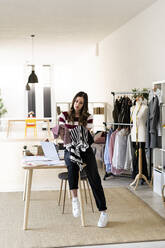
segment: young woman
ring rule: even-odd
[[[96,161],[95,156],[92,149],[89,145],[85,152],[80,151],[80,155],[82,160],[86,165],[84,169],[87,175],[96,203],[97,208],[101,212],[99,220],[97,226],[100,227],[105,227],[108,222],[108,216],[106,212],[107,207],[106,206],[106,202],[104,192],[101,184],[101,180],[99,175]],[[78,126],[82,126],[90,130],[92,127],[93,122],[93,118],[88,112],[88,95],[83,92],[78,92],[73,99],[71,107],[69,112],[61,112],[59,119],[59,125],[65,125],[70,131]],[[77,195],[78,183],[78,177],[79,167],[76,162],[73,162],[70,158],[70,151],[67,149],[65,149],[65,154],[64,158],[67,166],[68,172],[68,176],[69,186],[71,191],[72,197],[72,212],[74,217],[78,217],[80,214],[80,206]]]

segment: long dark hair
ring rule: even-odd
[[[90,115],[88,111],[88,97],[87,93],[81,91],[77,93],[74,97],[72,101],[71,107],[69,112],[68,115],[68,121],[74,122],[75,116],[74,104],[78,96],[79,97],[83,97],[84,101],[84,103],[80,113],[79,119],[78,121],[79,125],[80,125],[86,126],[87,124],[87,119],[89,116]]]

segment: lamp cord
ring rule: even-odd
[[[34,58],[34,39],[35,35],[31,35],[32,41],[32,65],[34,64],[34,60],[33,62]]]

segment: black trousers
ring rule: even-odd
[[[90,147],[85,151],[87,152],[81,152],[81,157],[86,166],[84,169],[86,173],[95,199],[96,205],[99,211],[103,211],[107,209],[106,204],[105,196],[104,193],[103,188],[101,184],[101,180],[100,175],[99,175],[96,161],[95,156],[91,147]],[[65,162],[67,166],[68,172],[68,178],[70,190],[74,189],[78,189],[78,182],[79,170],[79,166],[75,163],[70,160],[70,155],[69,151],[65,150],[65,154],[64,156]]]
[[[146,176],[148,180],[147,160],[146,162],[145,144],[145,142],[141,142],[136,144],[136,142],[132,142],[133,148],[133,167],[132,178],[134,179],[138,173],[139,172],[138,169],[139,153],[139,147],[143,148],[142,149],[142,174]]]

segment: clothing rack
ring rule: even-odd
[[[131,178],[131,175],[122,173],[123,174],[118,175],[115,175],[111,172],[107,173],[109,172],[105,172],[105,174],[103,178],[103,180],[106,180],[106,178],[111,176],[118,177],[127,177]],[[103,123],[105,126],[105,130],[107,130],[107,125],[112,125],[127,126],[131,126],[134,124],[128,123],[121,123],[107,122],[103,122]]]
[[[113,104],[115,101],[115,95],[131,95],[141,93],[145,93],[143,94],[148,93],[148,95],[150,91],[148,90],[146,91],[142,91],[128,92],[130,91],[123,92],[125,91],[121,92],[111,92],[111,93],[113,96]],[[126,126],[133,126],[133,124],[129,123],[121,123],[107,122],[103,122],[104,126],[105,124],[105,128],[107,131],[107,125],[111,125]],[[139,181],[139,178],[143,178],[140,176],[142,175],[141,172],[141,168],[139,173],[141,174],[138,174],[136,179],[135,179],[131,185],[132,186],[135,182],[136,184],[136,185],[134,189],[136,189],[137,186]],[[112,174],[114,173],[109,172],[111,173],[108,173],[106,172],[104,177],[103,180],[106,180],[107,177],[112,176],[117,176]],[[141,164],[141,158],[140,159],[139,164]],[[141,156],[141,152],[140,151],[140,156]],[[151,168],[151,164],[150,162],[150,166]],[[125,176],[124,174],[123,176]],[[137,181],[138,179],[138,183]],[[148,184],[148,181],[147,182]]]
[[[115,102],[115,95],[131,95],[140,93],[144,94],[148,93],[148,94],[153,90],[151,89],[152,90],[148,89],[145,91],[133,91],[135,92],[131,91],[132,92],[128,91],[124,92],[125,91],[121,92],[120,91],[118,92],[111,92],[111,93],[113,96],[113,105]],[[150,149],[149,152],[149,179],[153,178],[152,177],[152,149]]]
[[[148,93],[151,91],[149,90],[145,91],[136,91],[132,92],[134,91],[129,92],[125,91],[127,92],[112,92],[110,93],[114,95],[117,94],[122,94],[122,95],[126,94],[130,94],[143,93]]]
[[[150,90],[146,90],[148,91],[133,91],[135,92],[131,91],[132,92],[128,91],[124,92],[125,91],[121,92],[111,92],[111,93],[113,96],[113,104],[115,101],[115,95],[132,95],[140,93],[143,94],[149,93],[148,94],[150,93]]]
[[[134,124],[128,123],[121,123],[107,122],[103,122],[103,123],[105,126],[110,125],[117,125],[128,126],[132,126]]]
[[[134,124],[128,123],[121,123],[107,122],[103,122],[103,123],[105,127],[105,131],[107,131],[108,127],[107,129],[107,125],[120,126],[131,126]]]
[[[136,184],[134,188],[132,189],[136,190],[137,187],[139,182],[139,179],[143,179],[150,187],[150,185],[145,175],[142,174],[142,156],[141,143],[140,141],[139,154],[139,161],[138,163],[139,171],[132,183],[130,185],[132,188],[134,184]],[[115,175],[111,172],[107,173],[107,171],[104,176],[103,180],[106,180],[106,178],[111,176],[118,177],[127,177],[131,178],[131,175],[122,173],[123,174],[117,175]],[[105,126],[107,130],[107,124],[113,124],[124,126],[122,125],[129,126],[133,126],[133,124],[127,123],[119,123],[107,122],[103,122],[103,123]],[[143,181],[140,183],[143,184]]]
[[[107,122],[103,122],[103,123],[105,126],[105,130],[107,130],[107,125],[111,125],[116,126],[114,125],[118,126],[116,125],[121,126],[132,126],[132,124],[128,123],[121,123]],[[127,91],[125,92],[111,92],[111,93],[113,96],[113,105],[115,101],[115,95],[127,95],[134,94],[134,92]],[[118,177],[116,176],[121,177],[121,175],[114,175],[113,173],[109,172],[110,173],[105,172],[105,174],[103,178],[103,180],[106,180],[107,177],[113,176]],[[122,174],[123,178],[125,175],[126,174]],[[138,93],[137,91],[136,93]],[[127,176],[128,178],[128,175]]]
[[[127,95],[140,94],[138,93],[144,94],[148,93],[149,95],[150,91],[151,90],[146,90],[148,91],[136,91],[132,92],[134,91],[128,92],[130,91],[126,92],[128,91],[124,92],[111,92],[111,93],[113,96],[118,95]]]

